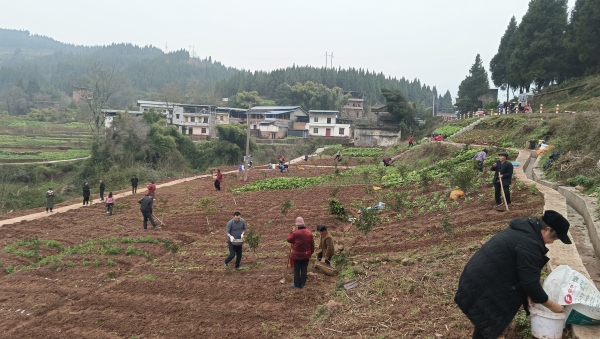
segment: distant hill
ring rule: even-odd
[[[63,43],[48,37],[32,34],[24,30],[0,29],[0,112],[6,110],[13,115],[25,114],[40,101],[62,101],[62,107],[68,104],[68,100],[75,85],[75,79],[88,71],[93,63],[97,63],[106,68],[115,68],[123,87],[108,104],[112,108],[121,108],[134,106],[137,99],[149,99],[160,100],[160,92],[168,85],[173,85],[180,90],[185,101],[196,103],[216,103],[217,98],[228,97],[242,91],[258,91],[261,96],[274,97],[277,89],[281,84],[311,81],[331,87],[339,86],[344,90],[364,93],[367,106],[383,103],[381,88],[398,89],[406,93],[409,99],[417,104],[421,111],[430,110],[432,97],[436,97],[440,108],[452,108],[452,100],[449,92],[442,96],[435,87],[422,84],[419,79],[410,80],[393,78],[363,69],[332,69],[294,66],[267,72],[261,71],[251,72],[225,66],[209,57],[204,59],[193,58],[184,50],[166,53],[154,46],[141,47],[127,43],[113,44],[106,46],[81,46]]]
[[[35,95],[38,99],[58,101],[65,96],[69,96],[73,88],[75,78],[86,73],[93,63],[100,63],[103,67],[116,69],[120,79],[124,85],[123,91],[110,104],[116,108],[121,108],[134,104],[136,100],[151,97],[153,93],[160,92],[167,84],[175,84],[184,94],[190,89],[197,91],[211,92],[216,82],[231,77],[239,71],[234,68],[226,67],[210,58],[203,59],[191,58],[188,52],[183,50],[167,53],[153,46],[140,47],[132,44],[114,44],[107,46],[78,46],[62,43],[47,37],[32,35],[27,31],[0,29],[0,92],[5,97],[10,89],[12,98],[20,93],[24,100],[33,101]],[[28,110],[24,108],[16,112],[9,108],[11,114],[24,114]]]

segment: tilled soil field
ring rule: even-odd
[[[359,199],[372,204],[391,190],[372,191],[372,185],[322,186],[298,190],[257,191],[235,194],[230,189],[244,185],[240,175],[225,174],[221,192],[215,191],[212,178],[205,178],[158,189],[153,213],[165,223],[161,228],[144,230],[137,201],[143,193],[118,199],[113,216],[108,217],[102,204],[50,215],[46,218],[3,226],[0,233],[0,241],[6,248],[0,255],[1,272],[0,329],[4,338],[296,338],[318,337],[457,338],[468,338],[472,326],[451,300],[464,265],[483,240],[505,227],[512,218],[541,214],[543,203],[540,195],[531,195],[528,189],[514,191],[513,207],[509,213],[492,210],[491,187],[468,195],[469,199],[452,204],[449,216],[436,211],[420,213],[418,207],[397,212],[388,207],[379,213],[383,222],[366,237],[346,221],[337,220],[327,213],[327,198],[335,194],[355,217],[357,212],[350,205]],[[292,275],[285,271],[290,246],[285,241],[297,216],[303,216],[309,229],[315,231],[317,224],[326,224],[349,259],[340,277],[328,277],[315,272],[311,265],[306,289],[296,290],[290,287]],[[223,262],[228,253],[224,230],[234,211],[240,211],[253,230],[263,232],[255,254],[245,244],[241,270],[226,269]],[[305,177],[334,172],[333,168],[307,167],[302,171],[292,166],[290,174],[259,168],[250,171],[250,180],[292,175]],[[347,291],[340,287],[350,270],[359,286]],[[445,194],[445,187],[431,186],[423,193],[432,201],[434,194]],[[288,199],[295,204],[286,215],[282,214],[281,203]]]

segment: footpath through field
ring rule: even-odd
[[[77,203],[66,206],[54,208],[52,213],[42,212],[34,213],[0,221],[0,227],[5,225],[17,223],[23,221],[27,221],[39,219],[55,214],[77,209],[84,207],[81,203]],[[171,186],[194,180],[205,178],[211,178],[214,176],[210,174],[204,174],[175,180],[156,185],[158,188]],[[115,199],[129,196],[134,193],[128,190],[114,195]],[[303,156],[290,161],[290,165],[303,161]],[[311,157],[316,156],[324,150],[324,148],[318,148],[314,154],[310,155]],[[140,188],[138,193],[143,193],[147,191],[147,188]],[[234,169],[233,171],[223,172],[223,174],[227,174],[238,173]],[[51,161],[55,163],[60,161]],[[318,166],[322,168],[326,166]],[[71,159],[70,161],[75,159]]]

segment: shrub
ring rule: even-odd
[[[338,219],[345,220],[349,217],[348,216],[344,206],[335,198],[329,198],[328,201],[328,213],[337,217]]]
[[[286,200],[282,202],[281,208],[280,210],[282,215],[287,215],[288,211],[294,208],[295,206],[294,202],[289,199],[286,199]]]

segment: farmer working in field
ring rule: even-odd
[[[505,198],[508,205],[511,205],[510,192],[509,187],[512,181],[513,169],[512,163],[506,160],[508,156],[507,152],[502,152],[498,154],[500,158],[492,166],[491,170],[494,170],[495,172],[493,180],[495,191],[495,202],[496,208],[502,204],[501,195],[501,189],[503,188]],[[502,185],[501,187],[500,180],[502,180]]]
[[[245,220],[241,218],[241,213],[236,211],[233,218],[227,223],[226,228],[226,233],[229,250],[230,254],[224,261],[226,267],[228,267],[229,262],[235,257],[236,258],[235,267],[236,271],[239,268],[242,256],[242,247],[244,246],[239,245],[237,246],[232,243],[235,239],[239,239],[243,240],[244,233],[246,232],[246,224]]]
[[[324,260],[326,264],[330,265],[330,261],[334,253],[334,248],[333,239],[331,235],[327,230],[326,225],[318,225],[317,230],[320,234],[320,241],[319,250],[317,256],[318,261]]]
[[[477,170],[481,172],[483,172],[483,164],[486,159],[488,151],[487,149],[483,149],[483,150],[479,152],[475,155],[473,159],[477,162]]]
[[[151,181],[151,184],[147,186],[147,191],[148,189],[147,195],[155,195],[156,187],[155,182],[153,181]]]
[[[146,195],[139,200],[138,199],[138,203],[142,206],[140,206],[140,210],[143,216],[143,227],[145,231],[147,228],[147,223],[149,219],[151,223],[154,228],[158,227],[157,226],[153,218],[152,211],[153,203],[154,199],[154,195],[150,194],[151,195]]]
[[[292,251],[290,257],[294,264],[294,283],[291,284],[292,288],[304,288],[306,281],[308,264],[311,257],[314,252],[314,238],[311,231],[306,228],[303,217],[297,217],[291,233],[287,238],[287,242],[292,243]]]
[[[494,236],[477,251],[466,265],[460,278],[457,292],[454,301],[475,326],[472,338],[483,338],[487,339],[498,338],[509,324],[522,304],[528,315],[528,300],[533,303],[539,303],[556,313],[564,312],[563,306],[549,299],[540,282],[541,269],[549,259],[545,256],[548,251],[544,244],[550,244],[559,239],[566,244],[571,244],[568,234],[570,223],[557,211],[547,210],[540,219],[532,218],[513,219],[507,228]]]
[[[338,150],[335,156],[334,160],[342,161],[341,160],[341,152],[342,151]]]

